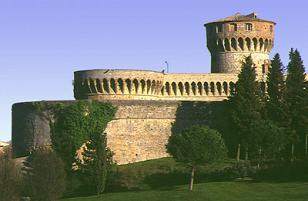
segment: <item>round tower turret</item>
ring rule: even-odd
[[[244,58],[251,55],[254,63],[256,64],[256,71],[259,76],[266,73],[269,62],[269,54],[273,47],[274,43],[274,28],[276,23],[274,22],[257,18],[256,14],[252,13],[248,15],[242,15],[238,13],[229,17],[205,24],[207,37],[207,46],[211,54],[211,73],[239,73]]]

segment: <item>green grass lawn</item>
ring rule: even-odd
[[[130,201],[202,201],[308,201],[308,182],[287,182],[283,183],[257,182],[210,182],[195,184],[193,192],[187,191],[188,185],[184,185],[176,186],[172,189],[160,190],[138,191],[111,193],[107,193],[101,196],[81,197],[61,200],[64,201],[123,201],[121,200]]]

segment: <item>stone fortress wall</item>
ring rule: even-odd
[[[74,95],[76,100],[90,100],[109,101],[118,107],[114,120],[108,123],[106,130],[108,147],[114,152],[114,160],[119,164],[123,164],[159,158],[168,156],[165,146],[175,123],[189,125],[190,118],[189,113],[179,114],[187,103],[199,104],[216,103],[221,109],[222,100],[226,99],[234,88],[244,56],[251,55],[255,63],[259,81],[264,82],[269,60],[269,54],[274,44],[274,22],[260,19],[253,13],[248,15],[239,14],[209,23],[205,25],[207,32],[207,44],[212,56],[211,73],[199,74],[184,73],[180,74],[143,70],[132,70],[104,69],[76,71],[74,75]],[[15,157],[26,156],[32,148],[50,143],[50,128],[48,120],[33,109],[34,102],[18,103],[13,105],[12,114],[12,144]],[[71,104],[75,101],[44,101],[39,103],[48,105],[58,103]],[[183,121],[177,122],[178,118],[183,118]]]
[[[119,164],[123,164],[147,160],[156,158],[160,158],[168,156],[166,152],[165,145],[171,133],[172,123],[175,123],[177,109],[182,102],[176,101],[144,100],[109,100],[113,105],[117,106],[117,111],[113,120],[109,122],[105,131],[107,134],[107,145],[114,153],[113,160]],[[52,114],[48,111],[44,111],[45,115],[35,110],[33,105],[38,104],[49,105],[61,103],[64,104],[71,104],[76,101],[41,101],[39,102],[31,102],[17,103],[13,105],[12,116],[13,127],[12,130],[13,153],[15,157],[20,157],[28,155],[34,147],[51,144],[51,131],[49,121]]]

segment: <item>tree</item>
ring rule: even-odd
[[[286,109],[284,101],[283,96],[285,89],[285,85],[283,71],[283,65],[280,58],[279,54],[277,52],[271,62],[271,67],[270,65],[269,71],[267,75],[267,92],[266,113],[266,117],[277,124],[277,125],[281,126],[285,125],[286,113]]]
[[[294,157],[295,151],[295,145],[302,140],[307,133],[308,129],[307,118],[308,113],[307,112],[307,105],[308,103],[307,94],[305,90],[305,71],[302,59],[298,50],[291,49],[289,56],[290,60],[287,67],[286,90],[284,99],[285,99],[287,106],[287,113],[289,121],[287,123],[287,129],[289,136],[291,147],[291,158],[293,161]]]
[[[31,153],[27,159],[24,164],[25,180],[25,184],[26,190],[29,195],[33,201],[54,201],[61,197],[65,189],[65,173],[64,164],[61,159],[57,154],[47,147],[40,147]]]
[[[82,154],[82,160],[79,160],[78,165],[82,173],[90,185],[95,185],[96,189],[96,192],[98,195],[103,193],[105,189],[105,186],[108,172],[112,164],[112,153],[108,147],[107,148],[107,143],[106,134],[101,134],[99,133],[87,142]]]
[[[257,125],[255,122],[261,120],[262,99],[260,87],[256,79],[255,65],[253,63],[251,56],[248,56],[242,64],[242,68],[237,81],[235,89],[231,94],[229,98],[229,107],[231,115],[232,122],[235,128],[239,144],[238,143],[237,156],[237,160],[240,160],[241,144],[245,146],[246,152],[245,158],[248,159],[248,147],[254,144],[255,137],[255,133],[252,128],[251,130],[252,124]]]
[[[272,159],[277,158],[280,156],[280,152],[284,149],[287,142],[285,133],[284,128],[277,126],[274,122],[267,119],[263,119],[254,122],[250,125],[252,130],[255,134],[255,138],[254,140],[255,144],[250,145],[251,147],[254,151],[253,155],[259,160],[258,165],[262,159]]]
[[[227,154],[227,150],[223,140],[220,133],[215,130],[209,128],[205,126],[199,126],[197,125],[174,134],[170,136],[168,143],[166,146],[168,153],[172,155],[175,159],[177,161],[186,163],[191,166],[191,178],[189,188],[191,191],[193,188],[193,182],[195,170],[197,165],[204,164],[208,164],[216,161],[225,158]]]
[[[7,149],[3,151],[5,152],[4,153],[0,153],[0,201],[17,201],[19,197],[21,180],[20,173],[19,169],[16,166],[15,162],[12,160],[11,155],[11,150]]]

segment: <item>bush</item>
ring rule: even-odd
[[[190,176],[189,172],[190,168],[186,164],[177,162],[172,158],[161,158],[163,159],[158,159],[135,163],[131,164],[115,166],[110,174],[110,178],[107,183],[107,191],[120,191],[139,190],[162,189],[172,189],[174,186],[186,184],[189,180]],[[196,167],[197,171],[195,178],[196,183],[200,183],[208,181],[227,181],[247,177],[255,177],[256,172],[256,168],[250,165],[250,162],[242,161],[239,162],[231,159],[228,159],[207,165],[200,165]]]
[[[14,162],[11,157],[10,150],[8,149],[2,154],[0,154],[0,201],[13,201],[18,200],[20,189],[20,183],[21,179],[19,170]]]
[[[65,189],[65,175],[64,164],[60,158],[52,151],[48,148],[39,148],[32,152],[24,163],[25,167],[25,183],[26,193],[30,196],[32,201],[54,201],[61,197]]]

